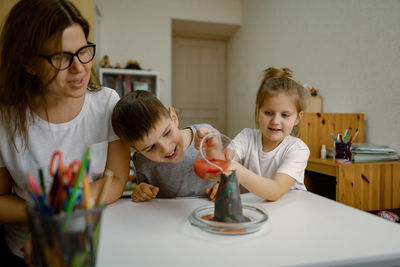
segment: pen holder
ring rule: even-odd
[[[54,215],[45,215],[32,206],[28,206],[26,209],[29,221],[29,225],[32,236],[33,258],[34,266],[95,266],[98,246],[102,212],[105,206],[101,206],[90,210],[79,210],[72,213],[65,213]]]
[[[336,161],[341,161],[339,162],[346,161],[351,161],[352,153],[352,143],[341,143],[335,142],[335,155],[334,157]]]

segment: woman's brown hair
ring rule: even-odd
[[[30,108],[32,104],[31,98],[39,96],[43,98],[43,104],[46,108],[46,102],[44,96],[47,84],[42,84],[40,80],[34,75],[29,74],[26,70],[26,67],[37,58],[42,47],[49,38],[56,36],[61,48],[61,37],[64,30],[71,25],[75,23],[79,24],[82,28],[87,40],[89,33],[89,24],[76,7],[69,0],[21,0],[13,6],[7,17],[3,26],[0,39],[0,118],[7,129],[11,139],[11,143],[15,145],[16,136],[22,136],[26,145],[28,138],[28,120],[34,121],[33,113]],[[88,90],[99,90],[97,79],[92,66],[92,73],[89,83]],[[57,73],[49,82],[50,84],[57,74]]]

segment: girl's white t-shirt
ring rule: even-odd
[[[287,136],[274,150],[267,152],[262,152],[262,132],[258,129],[252,129],[246,128],[241,131],[232,141],[231,145],[236,151],[242,165],[253,172],[261,176],[268,178],[273,178],[276,173],[283,173],[288,175],[295,179],[296,182],[291,189],[299,189],[306,190],[304,183],[304,174],[310,152],[306,144],[299,138],[291,136]]]
[[[29,172],[33,174],[39,185],[38,171],[39,167],[43,169],[46,190],[49,191],[53,181],[49,173],[49,166],[52,155],[57,150],[62,151],[62,160],[64,165],[69,165],[73,160],[77,160],[81,161],[85,151],[89,144],[91,145],[90,173],[89,177],[96,177],[104,172],[108,148],[108,143],[120,139],[114,132],[111,123],[111,116],[113,109],[119,98],[118,94],[112,89],[108,88],[104,88],[96,92],[87,91],[85,97],[84,104],[79,114],[72,120],[68,122],[59,124],[53,124],[43,120],[39,117],[35,115],[34,119],[36,123],[28,125],[28,146],[24,148],[21,136],[16,138],[16,145],[17,149],[11,144],[9,136],[2,123],[0,121],[0,168],[5,167],[12,177],[12,187],[13,193],[26,200],[31,200],[25,189]],[[5,238],[12,252],[23,258],[23,254],[20,250],[26,240],[28,231],[28,227],[13,225],[5,225]]]

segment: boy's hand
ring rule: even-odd
[[[131,197],[134,202],[141,202],[145,201],[149,199],[155,198],[159,191],[159,188],[155,186],[145,183],[139,183],[141,184],[137,185],[132,194]]]
[[[201,149],[200,148],[200,144],[203,138],[209,134],[214,133],[215,134],[210,137],[209,137],[203,142],[202,147],[203,151],[207,157],[208,158],[224,159],[224,153],[221,146],[218,136],[215,131],[211,131],[210,129],[206,128],[202,127],[204,128],[199,128],[196,132],[195,139],[195,143],[194,145],[197,150]]]
[[[205,173],[204,176],[200,177],[203,179],[209,181],[220,181],[220,173]]]
[[[194,147],[198,150],[199,150],[201,140],[208,134],[212,131],[211,130],[207,128],[203,127],[199,128],[198,128],[196,132],[195,137]]]
[[[218,182],[216,183],[211,187],[213,188],[207,188],[205,191],[207,195],[209,195],[210,200],[215,201],[216,194],[218,190],[219,186],[219,183]]]

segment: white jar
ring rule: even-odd
[[[320,155],[321,159],[325,159],[326,157],[326,147],[327,146],[323,145],[321,147]]]

